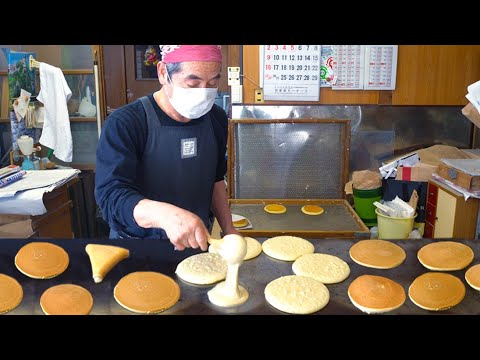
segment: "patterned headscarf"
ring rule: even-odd
[[[221,62],[222,58],[221,45],[159,45],[162,57],[162,61],[168,63],[172,63],[188,61],[212,61]]]

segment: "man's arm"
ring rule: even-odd
[[[212,210],[217,220],[225,235],[232,234],[240,234],[233,225],[231,213],[230,208],[228,202],[225,183],[223,179],[216,182],[214,186],[212,200]]]

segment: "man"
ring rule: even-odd
[[[97,149],[95,196],[104,218],[111,227],[110,238],[168,238],[178,251],[189,247],[206,250],[212,211],[225,234],[238,233],[232,223],[224,179],[226,168],[225,154],[226,150],[228,119],[223,109],[214,104],[220,77],[222,56],[220,47],[216,45],[162,45],[161,50],[162,60],[157,65],[158,79],[162,86],[160,90],[118,109],[108,117],[102,130]]]

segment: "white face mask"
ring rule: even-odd
[[[167,76],[170,80],[170,85],[173,85],[174,90],[171,98],[166,91],[167,95],[171,104],[178,113],[184,117],[190,119],[196,119],[207,113],[213,106],[217,93],[218,88],[184,88],[174,85],[167,71]]]

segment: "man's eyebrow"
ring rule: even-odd
[[[190,74],[186,76],[186,79],[193,80],[202,80],[202,78],[194,74]],[[221,74],[219,73],[213,78],[209,80],[219,79],[221,78]]]

